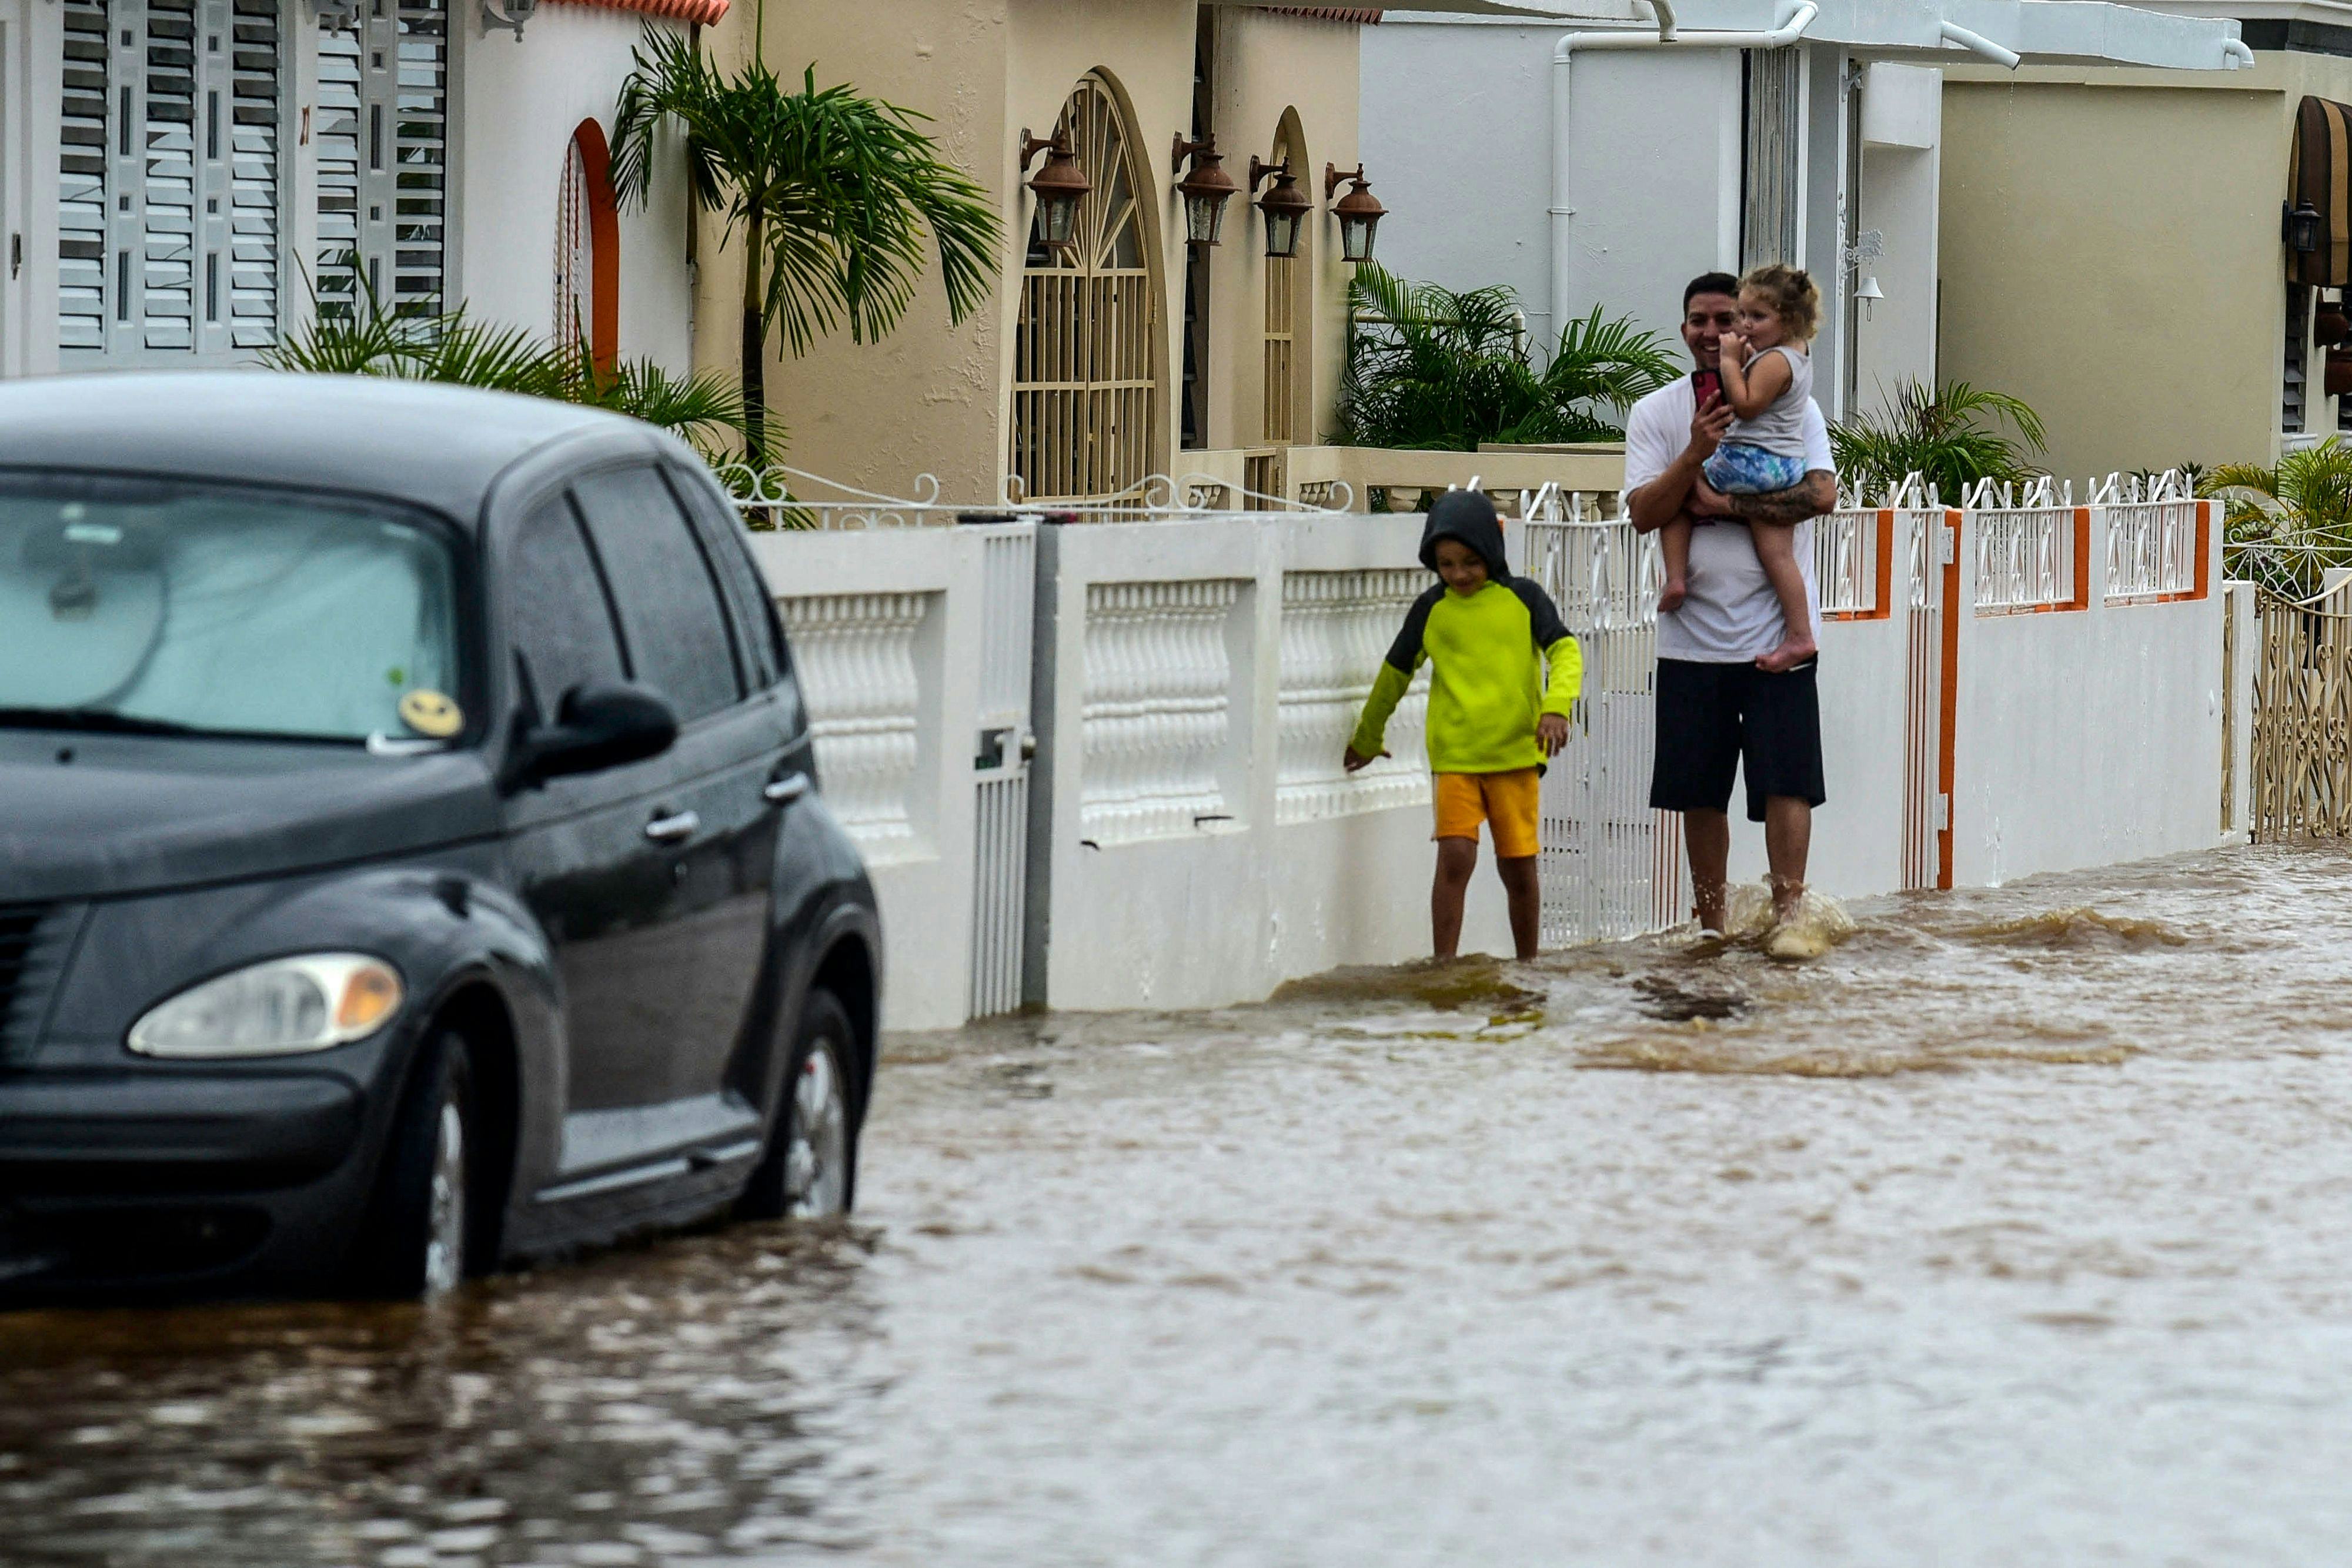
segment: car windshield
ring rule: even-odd
[[[359,504],[196,484],[55,474],[0,476],[0,724],[362,742],[374,736],[442,740],[458,732],[456,606],[450,551],[433,528]]]

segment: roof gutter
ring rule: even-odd
[[[1572,60],[1577,52],[1592,50],[1721,49],[1775,49],[1796,44],[1821,14],[1817,0],[1782,0],[1786,11],[1778,26],[1767,31],[1706,31],[1679,34],[1672,0],[1645,0],[1656,15],[1656,34],[1625,30],[1568,33],[1557,44],[1552,59],[1552,194],[1549,207],[1551,263],[1549,297],[1552,329],[1556,332],[1569,320],[1573,209],[1569,151],[1572,123]]]

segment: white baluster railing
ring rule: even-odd
[[[784,599],[778,601],[792,643],[827,804],[869,858],[887,860],[916,847],[910,793],[918,764],[921,691],[915,653],[917,640],[936,596],[922,593],[876,593]]]
[[[1220,774],[1229,747],[1232,671],[1227,637],[1242,584],[1233,580],[1099,583],[1088,586],[1084,643],[1082,822],[1086,836],[1098,843],[1185,833],[1232,816]]]
[[[1425,570],[1291,571],[1284,575],[1278,723],[1277,821],[1289,823],[1423,802],[1430,799],[1424,742],[1429,676],[1425,669],[1418,673],[1389,721],[1385,739],[1390,758],[1377,760],[1350,779],[1341,761],[1370,690],[1410,607],[1431,580]]]

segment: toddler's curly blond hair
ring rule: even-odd
[[[1789,339],[1798,342],[1811,342],[1819,329],[1822,296],[1807,272],[1780,264],[1769,264],[1751,268],[1738,281],[1742,294],[1752,290],[1763,296],[1772,306]]]

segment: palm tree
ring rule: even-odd
[[[2285,598],[2305,599],[2318,591],[2325,570],[2352,565],[2352,450],[2332,436],[2314,446],[2284,454],[2273,467],[2247,464],[2221,465],[2202,476],[2198,494],[2223,500],[2224,575],[2255,582]]]
[[[683,127],[690,189],[701,209],[724,213],[726,239],[740,234],[744,268],[740,351],[750,460],[756,468],[766,461],[764,360],[768,334],[779,328],[795,356],[845,320],[854,340],[866,342],[891,330],[912,302],[928,248],[935,249],[952,322],[961,322],[988,297],[995,274],[1003,232],[992,198],[977,181],[937,157],[935,144],[917,128],[929,117],[836,87],[818,89],[811,66],[800,91],[791,92],[758,56],[731,78],[714,66],[695,44],[648,25],[615,110],[611,172],[616,198],[642,203],[649,197],[656,129],[670,120]]]
[[[430,305],[392,305],[381,300],[357,267],[358,293],[343,310],[315,310],[307,325],[260,357],[268,369],[315,373],[364,375],[446,382],[565,401],[632,415],[695,441],[742,432],[745,424],[741,398],[715,376],[675,377],[650,361],[625,361],[607,370],[596,366],[580,333],[564,342],[550,342],[519,328],[474,319],[462,303],[444,313]]]
[[[1349,296],[1354,319],[1339,395],[1336,439],[1345,444],[1410,449],[1474,450],[1482,443],[1545,443],[1613,439],[1623,433],[1600,411],[1621,413],[1640,396],[1674,379],[1679,369],[1656,336],[1635,328],[1629,319],[1604,319],[1601,308],[1566,326],[1549,359],[1539,368],[1532,358],[1514,291],[1501,285],[1458,293],[1433,284],[1406,282],[1372,265],[1359,269]]]
[[[1916,473],[1955,505],[1967,486],[1988,478],[2014,484],[2037,474],[2032,460],[2045,449],[2047,434],[2038,414],[2020,398],[1956,381],[1935,385],[1906,379],[1885,413],[1861,414],[1831,426],[1830,434],[1838,475],[1854,494],[1880,493]],[[2014,439],[2000,432],[2003,421],[2016,429]]]

